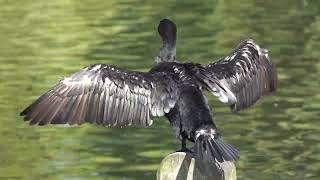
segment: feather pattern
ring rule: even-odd
[[[104,126],[115,126],[120,127],[132,125],[139,126],[149,126],[152,122],[149,115],[158,116],[162,116],[174,107],[177,97],[177,84],[169,74],[164,72],[147,72],[147,73],[123,70],[114,66],[103,64],[96,64],[88,67],[62,80],[48,92],[43,95],[21,113],[21,115],[25,116],[25,120],[30,120],[30,124],[46,125],[47,124],[81,124],[85,122],[93,123]],[[173,86],[169,90],[167,86]]]
[[[233,112],[236,112],[253,104],[262,96],[273,92],[276,90],[277,78],[275,67],[272,63],[268,55],[268,50],[261,48],[252,40],[246,40],[239,44],[235,51],[230,54],[230,55],[215,63],[206,65],[199,65],[196,69],[196,76],[199,82],[214,95],[218,97],[221,102],[229,104]]]

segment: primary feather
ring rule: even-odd
[[[24,115],[26,120],[30,120],[30,124],[37,124],[41,125],[50,124],[80,124],[87,122],[105,126],[126,126],[130,125],[143,126],[147,126],[151,125],[150,114],[154,116],[162,116],[173,107],[177,99],[176,84],[169,75],[164,72],[146,73],[123,70],[114,66],[103,64],[97,64],[86,68],[81,71],[61,80],[59,83],[24,110],[20,115]],[[166,88],[169,86],[173,88]]]
[[[252,40],[246,40],[241,43],[238,46],[232,53],[219,61],[215,63],[197,66],[197,77],[204,87],[210,91],[219,98],[219,100],[230,105],[231,109],[236,112],[243,108],[245,108],[255,103],[261,96],[270,94],[276,90],[277,82],[277,76],[275,68],[270,58],[266,49],[261,48]]]

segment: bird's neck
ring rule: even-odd
[[[161,48],[159,53],[158,56],[155,57],[155,60],[156,64],[163,62],[176,62],[176,48],[177,47],[173,46],[167,44],[165,45]]]

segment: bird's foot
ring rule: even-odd
[[[190,153],[194,153],[194,152],[193,148],[189,149],[189,148],[184,147],[180,149],[175,152],[181,152]]]

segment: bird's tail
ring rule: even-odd
[[[194,152],[195,150],[195,161],[201,173],[206,174],[204,175],[212,176],[216,175],[215,172],[221,172],[218,165],[217,166],[217,162],[231,161],[235,161],[240,158],[239,157],[239,151],[236,149],[231,145],[225,142],[224,142],[222,138],[218,136],[214,129],[210,128],[203,128],[196,131],[196,138]]]

